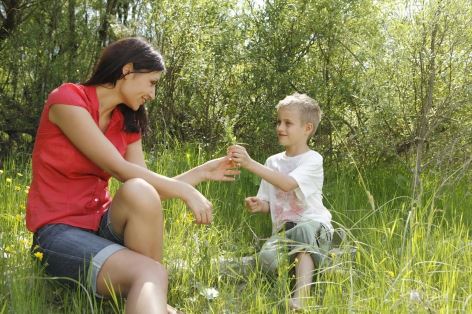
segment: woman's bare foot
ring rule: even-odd
[[[176,309],[173,307],[169,305],[167,305],[167,313],[170,314],[183,314],[185,313],[181,311]]]

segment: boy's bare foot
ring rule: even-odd
[[[294,311],[299,311],[303,310],[303,306],[298,299],[292,298],[290,299],[289,300],[289,308]]]
[[[167,313],[170,314],[183,314],[185,313],[181,311],[176,309],[173,307],[169,305],[167,305]]]

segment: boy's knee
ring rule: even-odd
[[[267,241],[263,246],[261,250],[258,255],[260,264],[262,269],[267,272],[274,273],[275,273],[278,267],[279,261],[279,259],[277,249],[277,243],[274,241]]]
[[[275,254],[270,254],[270,252],[260,252],[259,255],[259,260],[261,267],[263,271],[271,273],[275,273],[277,271],[278,265],[277,255]]]

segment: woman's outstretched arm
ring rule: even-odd
[[[194,186],[204,181],[212,180],[215,181],[234,181],[236,176],[241,172],[233,167],[233,162],[227,156],[219,158],[210,160],[186,172],[174,177],[174,179],[190,184]]]
[[[203,195],[190,184],[186,182],[163,176],[153,172],[140,165],[129,161],[122,157],[110,141],[106,138],[90,115],[88,111],[80,107],[60,104],[56,104],[51,106],[49,113],[49,120],[58,126],[75,147],[80,151],[99,167],[120,181],[123,182],[133,178],[141,178],[145,180],[154,187],[162,199],[171,198],[181,198],[193,212],[197,223],[207,223],[211,222],[211,217],[212,205]]]
[[[195,186],[204,181],[212,180],[215,181],[234,181],[236,176],[241,172],[233,167],[233,162],[227,156],[215,159],[206,162],[181,174],[174,177],[176,180],[187,183],[193,186]],[[146,165],[142,148],[141,139],[128,146],[127,151],[125,155],[125,159],[131,162],[146,168]]]

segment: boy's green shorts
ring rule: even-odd
[[[259,261],[265,271],[275,272],[279,265],[282,254],[288,254],[292,262],[298,253],[303,252],[309,252],[316,267],[322,267],[326,256],[330,249],[333,231],[332,228],[320,222],[314,221],[304,221],[296,224],[289,223],[290,227],[270,237],[263,245],[259,253]]]

